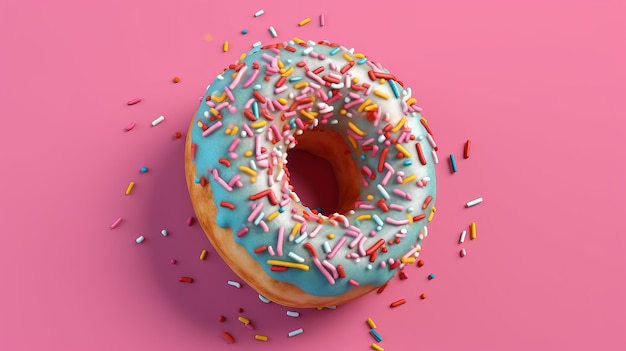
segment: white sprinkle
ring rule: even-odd
[[[380,184],[379,185],[378,183],[377,188],[383,197],[384,198],[388,200],[390,197],[388,193],[384,187]]]
[[[288,333],[289,338],[290,337],[293,337],[302,333],[303,331],[303,329],[301,328],[294,330]]]
[[[145,240],[144,236],[140,236],[138,237],[137,237],[135,241],[137,241],[135,242],[139,244],[141,243]]]
[[[262,45],[261,41],[258,41],[252,44],[253,49],[254,48],[258,47]]]
[[[263,296],[259,294],[259,296],[258,294],[260,300],[265,303],[269,303],[272,301]]]
[[[269,28],[270,34],[271,32],[272,37],[276,38],[278,35],[276,31],[273,26],[270,26]]]
[[[329,253],[331,250],[330,245],[328,241],[324,241],[324,243],[322,245],[323,250],[325,253]]]
[[[300,316],[300,313],[295,311],[288,311],[286,312],[287,316],[288,316],[296,318]]]
[[[459,243],[463,243],[464,242],[467,231],[465,230],[464,229],[460,236]]]
[[[290,257],[296,261],[300,263],[306,262],[304,261],[306,260],[302,257],[298,255],[293,252],[289,252],[288,255]]]
[[[258,10],[254,15],[256,17],[258,17],[264,14],[264,10],[260,9],[262,10]]]
[[[235,281],[230,280],[226,283],[229,283],[227,284],[233,286],[237,288],[241,288],[241,284],[240,283]]]
[[[168,235],[168,231],[164,229],[161,231],[161,233],[163,236],[167,236]]]
[[[432,150],[432,156],[435,164],[438,164],[439,162],[437,152],[434,150]]]
[[[465,207],[468,208],[476,205],[481,203],[483,200],[482,196],[466,203]]]
[[[159,124],[164,121],[165,117],[163,116],[159,116],[159,117],[152,121],[151,124],[153,126],[155,126]]]

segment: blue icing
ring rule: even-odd
[[[344,48],[318,44],[306,55],[304,46],[291,43],[294,53],[281,48],[279,55],[271,49],[254,48],[241,62],[247,69],[239,68],[239,74],[232,67],[225,71],[208,87],[204,98],[211,97],[207,103],[202,103],[195,115],[191,138],[197,146],[195,161],[198,181],[203,176],[209,181],[218,210],[216,222],[220,227],[232,228],[236,242],[245,247],[272,278],[294,284],[312,295],[333,296],[342,294],[354,287],[349,281],[378,286],[389,280],[399,268],[390,269],[389,259],[398,260],[423,242],[418,236],[428,221],[423,219],[411,224],[392,224],[423,214],[428,218],[434,203],[436,184],[431,145],[426,141],[427,132],[420,122],[421,115],[414,105],[408,106],[400,100],[408,100],[409,92],[391,79],[384,82],[371,80],[367,73],[371,70],[388,73],[363,57],[356,57]],[[285,187],[286,175],[278,179],[290,142],[284,143],[304,124],[304,131],[315,128],[336,130],[345,135],[345,144],[350,145],[349,134],[354,138],[359,150],[349,149],[360,170],[364,166],[377,175],[374,181],[364,176],[367,185],[361,188],[361,202],[374,209],[357,209],[344,215],[352,228],[346,228],[339,219],[335,225],[329,218],[332,214],[323,214],[324,223],[319,231],[317,221],[309,220],[300,224],[307,229],[290,238],[292,230],[298,222],[292,219],[294,207],[300,217],[306,209],[294,199],[288,201],[283,198],[296,197]],[[306,111],[318,114],[312,119],[299,112],[282,122],[279,97],[288,108],[301,95],[317,98]],[[378,189],[388,170],[376,171],[383,148],[389,148],[386,161],[395,172],[384,187],[389,196],[386,205],[398,207],[385,212],[377,202],[382,198]],[[312,244],[320,261],[325,261],[334,267],[343,266],[346,278],[336,277],[332,285],[319,269],[306,246]],[[323,76],[332,80],[334,74],[344,86],[338,89],[343,96],[326,105],[317,105],[323,101],[310,86],[316,83],[328,98],[333,99],[332,90],[323,85]],[[274,145],[268,141],[267,133],[274,133],[264,113],[273,117],[274,123],[287,123],[292,130]],[[291,268],[283,272],[273,272],[267,259],[306,265],[308,269]],[[378,249],[375,261],[370,263],[370,256],[363,256],[359,246],[366,250],[380,239],[384,240],[387,253]],[[293,69],[285,83],[287,90],[275,94],[274,89],[282,74],[276,56],[284,65],[282,73]],[[387,140],[405,138],[400,144],[410,154],[410,158],[397,158],[400,149],[380,141],[379,137]],[[297,66],[297,62],[305,62],[309,69],[324,67],[315,80],[308,76],[304,68]],[[380,113],[375,112],[378,125],[367,119],[366,107],[377,103]],[[332,248],[342,240],[346,241],[331,259],[323,250],[324,241]],[[284,227],[282,257],[278,255],[277,239],[279,227]],[[427,164],[417,162],[415,142],[420,142]],[[251,202],[248,197],[270,188],[275,199],[265,195]],[[344,75],[339,71],[348,63],[345,54],[357,62]],[[254,253],[255,248],[270,245],[276,254],[272,257],[268,251]],[[357,131],[349,131],[348,121],[367,134],[359,140]],[[404,172],[404,179],[414,176],[414,180],[404,183],[398,182],[399,171]],[[235,211],[219,206],[223,200],[235,205]],[[235,158],[227,150],[237,138],[240,143],[234,148]],[[256,121],[252,121],[244,112],[247,103]],[[363,149],[364,144],[379,147],[377,153]],[[253,204],[263,207],[250,220]],[[392,189],[411,194],[411,200],[394,193]],[[198,123],[205,125],[211,133],[204,137]],[[293,86],[307,81],[309,92],[301,93],[306,86],[298,88]],[[253,76],[255,62],[258,66],[257,79],[247,82]],[[433,198],[425,209],[421,207],[428,195]],[[266,152],[257,149],[256,142],[258,136]],[[386,125],[389,138],[379,136]],[[236,235],[245,226],[249,231],[240,237]],[[423,186],[415,185],[427,177],[431,179]],[[219,162],[224,158],[231,163],[230,168]],[[262,102],[253,94],[254,90],[267,101]],[[398,236],[400,244],[386,244]],[[396,127],[404,115],[406,119],[404,126]],[[360,90],[347,87],[347,83],[364,88]],[[360,95],[357,100],[348,96],[350,92]],[[212,171],[216,169],[221,182],[214,177]],[[224,94],[232,91],[234,101]],[[364,239],[354,239],[360,231]],[[325,116],[332,106],[332,117]],[[292,257],[304,258],[302,264]],[[272,168],[272,176],[268,175],[268,168]],[[274,177],[270,187],[268,177]],[[351,245],[365,239],[361,245]],[[411,133],[415,140],[407,139]],[[369,91],[362,83],[370,85]],[[316,231],[315,238],[308,237]],[[405,128],[409,132],[402,137]],[[276,130],[283,131],[281,124]],[[334,239],[327,238],[332,232]]]

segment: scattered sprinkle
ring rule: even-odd
[[[451,172],[453,173],[457,172],[457,167],[454,156],[455,155],[451,154],[449,156],[449,161]]]
[[[206,259],[208,255],[208,251],[206,250],[202,250],[200,256],[200,260],[206,260]]]
[[[181,79],[181,78],[177,76],[175,76],[174,78],[173,76],[173,80],[172,78],[173,83],[179,83]]]
[[[294,330],[288,333],[289,338],[290,337],[293,337],[302,333],[303,332],[303,328],[299,328],[299,329]]]
[[[476,231],[476,223],[474,222],[472,222],[470,226],[470,239],[472,240],[476,239],[477,236]]]
[[[171,264],[175,264],[178,262],[174,259],[171,259],[170,262]]]
[[[426,293],[422,293],[420,296],[421,299],[425,299],[427,296],[427,294]]]
[[[241,33],[245,35],[246,34],[248,33],[248,30],[244,28],[244,29],[241,30]]]
[[[467,231],[465,230],[463,230],[460,236],[459,243],[463,243],[465,240],[466,235]]]
[[[466,203],[465,207],[468,208],[479,204],[483,202],[483,198],[481,197],[480,197]]]
[[[465,257],[466,255],[466,250],[464,247],[460,252],[460,257]]]
[[[299,26],[303,26],[309,23],[312,20],[308,17],[302,20],[298,23]]]
[[[260,300],[265,303],[269,303],[272,301],[268,299],[260,294],[258,295]]]
[[[230,280],[226,283],[228,283],[228,285],[233,286],[237,288],[241,288],[241,284],[240,283],[235,281]]]
[[[229,343],[235,343],[235,340],[233,336],[229,333],[225,331],[221,331],[223,332],[221,333],[224,339]]]
[[[464,159],[468,159],[470,156],[471,139],[470,141],[469,139],[465,142],[463,155]]]
[[[255,334],[255,339],[261,341],[267,341],[268,339],[268,337],[266,336],[257,334],[256,336]]]
[[[420,267],[424,266],[425,263],[424,260],[418,260],[417,262],[417,266]]]
[[[122,221],[122,219],[123,218],[119,217],[110,225],[110,229],[115,229]]]
[[[435,278],[435,275],[432,273],[428,275],[428,280],[431,280]]]
[[[226,40],[223,44],[223,52],[228,52],[229,46],[229,42],[227,41]]]
[[[193,216],[189,216],[191,217],[188,217],[187,221],[187,225],[190,226],[192,226],[195,222],[195,218]]]
[[[125,131],[129,131],[133,129],[136,125],[136,123],[134,122],[129,123],[125,128]]]
[[[126,192],[125,190],[125,195],[130,195],[132,191],[133,187],[134,189],[135,184],[132,180],[127,187]]]
[[[372,336],[377,342],[381,342],[383,340],[379,333],[374,329],[372,327],[369,332]]]
[[[372,343],[371,347],[373,350],[380,351],[384,351],[384,348],[383,348],[375,343]]]
[[[137,237],[135,241],[137,241],[135,242],[139,244],[141,243],[145,240],[144,236],[140,236],[138,237]]]
[[[146,173],[148,172],[148,168],[144,166],[140,168],[140,172],[142,173]]]
[[[262,10],[258,10],[254,15],[254,17],[258,17],[264,14],[264,10],[260,9]]]
[[[295,311],[287,311],[286,314],[288,316],[296,318],[300,316],[300,313]]]
[[[178,131],[174,133],[173,136],[176,139],[178,139],[182,137],[182,133]]]
[[[167,236],[169,234],[167,230],[163,229],[162,231],[161,229],[161,233],[163,236]]]
[[[193,283],[194,281],[194,279],[190,277],[182,276],[178,278],[179,282],[186,283]]]
[[[164,121],[165,117],[162,115],[161,115],[151,122],[152,127],[153,126],[156,126],[162,122]]]
[[[325,25],[325,15],[323,14],[322,13],[319,17],[319,23],[320,27],[324,27]]]
[[[273,26],[270,26],[269,29],[270,34],[271,32],[272,37],[276,38],[278,35],[276,31]]]
[[[224,322],[226,320],[225,316],[221,315],[218,316],[218,321],[220,322]]]
[[[394,308],[406,303],[407,301],[407,300],[403,298],[404,299],[400,299],[391,303],[390,306],[392,308]]]
[[[367,320],[367,324],[369,325],[371,329],[374,329],[378,327],[376,325],[372,318],[368,318]]]
[[[136,97],[138,98],[135,98],[127,102],[127,105],[133,105],[138,103],[142,101],[142,98],[140,97]]]

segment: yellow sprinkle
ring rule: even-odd
[[[214,108],[210,108],[211,115],[212,113],[215,117],[216,116],[220,113]]]
[[[301,44],[306,43],[306,41],[304,41],[304,40],[297,37],[294,37],[292,38],[296,43]]]
[[[227,41],[225,41],[223,45],[223,51],[226,52],[228,51],[229,47],[229,42]]]
[[[355,133],[360,136],[364,136],[368,134],[367,133],[361,130],[354,124],[350,121],[348,121],[348,127]]]
[[[409,213],[407,213],[406,216],[409,222],[409,225],[412,225],[413,223],[413,218],[411,214]]]
[[[349,54],[345,52],[344,51],[343,56],[348,62],[352,62],[353,60],[353,58],[348,55]]]
[[[241,322],[245,324],[249,324],[251,322],[248,319],[242,316],[240,316],[239,315],[238,320]]]
[[[245,59],[247,55],[246,53],[242,53],[239,58],[239,61],[241,61]]]
[[[130,195],[131,192],[135,184],[133,181],[131,181],[128,186],[125,193],[126,195]]]
[[[256,181],[256,177],[251,177],[250,180],[251,183],[255,183]]]
[[[301,223],[297,222],[294,226],[291,232],[291,237],[295,237],[296,234],[299,233],[300,230],[302,225]]]
[[[315,112],[308,112],[303,109],[299,112],[304,116],[310,120],[314,120],[316,117],[317,113]]]
[[[421,119],[419,119],[425,123],[427,123],[427,119],[423,117]]]
[[[334,234],[332,233],[328,233],[327,236],[327,238],[331,240],[334,239]]]
[[[308,17],[302,20],[298,23],[299,26],[303,26],[309,23],[312,20]]]
[[[417,102],[416,98],[413,97],[409,99],[406,101],[407,106],[408,105],[409,106],[416,103]]]
[[[397,125],[393,127],[391,131],[394,132],[394,133],[399,131],[404,125],[407,119],[406,115],[405,117],[404,115],[400,120]]]
[[[470,239],[476,239],[476,223],[474,222],[472,222],[470,228]]]
[[[226,135],[230,135],[231,131],[230,127],[229,129],[228,127],[224,132]]]
[[[278,58],[277,62],[279,69],[284,69],[284,63],[279,59]]]
[[[248,157],[252,156],[253,152],[250,150],[248,150],[244,152],[244,156],[247,157]]]
[[[301,81],[297,83],[292,86],[296,89],[300,89],[308,86],[308,82],[305,81]]]
[[[272,221],[275,218],[281,213],[277,211],[273,212],[272,214],[268,215],[267,219],[268,221]]]
[[[274,260],[271,259],[266,261],[266,264],[270,265],[281,266],[291,268],[301,269],[302,270],[307,271],[309,270],[309,266],[304,264],[295,263],[286,261]]]
[[[359,82],[359,79],[356,77],[355,76],[352,80],[352,82],[356,84],[357,83]]]
[[[219,103],[223,101],[224,101],[227,96],[225,92],[223,93],[219,97],[217,96],[211,96],[211,100]]]
[[[365,55],[361,53],[354,53],[354,55],[353,53],[354,57],[360,59],[365,57]]]
[[[371,104],[371,100],[369,99],[365,100],[358,108],[357,111],[359,112],[363,112],[364,108],[370,104]]]
[[[364,108],[364,111],[368,112],[371,111],[378,109],[378,105],[377,104],[373,104],[371,105],[370,105]]]
[[[367,200],[370,201],[374,199],[374,196],[372,194],[368,194],[366,197]]]
[[[410,182],[416,179],[416,175],[414,174],[406,178],[404,178],[402,184],[405,184]]]
[[[364,214],[359,216],[355,219],[358,220],[368,220],[372,218],[372,216],[367,214]]]
[[[379,84],[385,84],[386,80],[384,78],[380,78],[382,79],[379,79]]]
[[[349,134],[347,136],[352,146],[356,151],[357,148],[357,143],[353,136]]]
[[[431,209],[431,211],[428,217],[428,222],[432,221],[433,218],[436,211],[436,208],[433,206]]]
[[[261,341],[267,341],[268,339],[268,337],[263,335],[257,335],[259,334],[255,335],[255,339]]]
[[[285,105],[289,102],[288,101],[287,99],[280,97],[282,98],[278,98],[277,100],[281,105]]]
[[[257,174],[257,172],[250,168],[246,166],[240,166],[239,169],[243,172],[251,176],[255,177]]]
[[[415,257],[408,257],[406,258],[401,258],[401,262],[404,263],[414,263],[416,261]]]
[[[200,256],[200,260],[206,260],[206,259],[208,255],[208,251],[206,250],[202,250]]]
[[[374,342],[371,346],[371,348],[377,351],[384,351],[384,348],[383,348],[375,343]]]
[[[390,96],[385,93],[379,90],[373,90],[373,92],[375,95],[384,99],[388,99],[389,97]]]
[[[377,327],[375,323],[372,319],[373,318],[369,318],[368,317],[367,322],[371,329],[376,329]]]
[[[239,130],[238,126],[236,126],[232,127],[232,129],[230,135],[235,135],[238,131]]]
[[[198,121],[197,124],[198,127],[202,127],[203,123],[200,121]]]
[[[266,120],[263,119],[251,124],[250,123],[250,127],[253,129],[256,129],[264,127],[266,124]]]
[[[284,76],[288,76],[292,74],[294,70],[294,67],[293,66],[291,67],[287,70],[283,72],[281,72],[281,75]]]
[[[401,145],[397,143],[395,145],[396,149],[404,155],[404,157],[409,158],[411,156],[409,152]]]

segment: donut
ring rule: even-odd
[[[313,42],[295,38],[281,43],[255,47],[226,68],[208,87],[191,122],[186,140],[185,165],[188,188],[196,217],[214,248],[233,271],[262,296],[281,305],[293,307],[319,307],[340,305],[381,287],[419,255],[423,239],[427,236],[427,224],[434,215],[436,146],[430,128],[409,88],[381,65],[367,56],[328,41]],[[333,211],[310,208],[298,197],[298,190],[292,185],[288,162],[290,150],[301,150],[325,159],[333,171],[339,191],[337,209]],[[316,191],[328,191],[324,184],[319,184]]]

